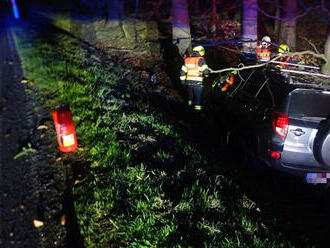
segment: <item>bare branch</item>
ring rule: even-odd
[[[248,69],[259,68],[263,67],[274,61],[275,61],[282,57],[284,55],[278,55],[266,63],[261,63],[253,65],[246,66],[242,65],[242,67],[234,67],[226,68],[219,70],[214,70],[210,69],[211,71],[211,73],[220,73],[228,71],[239,71]],[[328,61],[325,55],[323,54],[319,54],[309,50],[306,51],[290,53],[287,53],[288,56],[292,56],[300,55],[309,54],[317,58],[321,59],[327,63]]]
[[[234,53],[240,54],[241,52],[241,51],[237,49],[237,50],[229,48],[226,47],[222,45],[218,45],[219,47],[225,50],[227,50]]]
[[[316,45],[310,41],[310,40],[305,37],[301,36],[299,36],[300,38],[308,42],[310,46],[314,49],[317,54],[321,54],[320,53],[316,47]]]
[[[292,53],[287,53],[291,56],[300,55],[308,54],[320,59],[321,59],[326,63],[328,63],[328,60],[324,54],[315,53],[315,52],[308,50],[305,51]]]
[[[274,16],[269,14],[265,11],[262,9],[258,7],[258,11],[260,12],[267,17],[277,20],[282,21],[289,21],[298,19],[305,16],[306,15],[310,12],[311,8],[305,9],[307,10],[303,13],[294,17],[282,18]]]
[[[268,0],[268,1],[266,0],[262,2],[268,3],[267,7],[268,6],[272,6],[278,8],[283,11],[286,11],[286,7],[285,9],[280,3],[279,5],[277,0],[272,1]]]

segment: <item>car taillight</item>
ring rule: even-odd
[[[286,138],[288,132],[289,120],[288,115],[282,113],[277,111],[274,111],[272,114],[272,125],[274,129],[274,130],[280,137],[285,138]]]
[[[280,159],[281,158],[281,154],[278,152],[273,151],[269,151],[269,153],[270,157],[276,159]]]

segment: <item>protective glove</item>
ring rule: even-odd
[[[203,71],[203,76],[205,77],[209,77],[210,73],[210,70],[206,69]]]
[[[305,64],[304,61],[300,61],[296,64],[303,65]],[[304,70],[306,68],[304,66],[300,66],[298,67],[300,70]]]

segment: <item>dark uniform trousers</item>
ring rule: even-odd
[[[187,83],[188,97],[188,101],[189,105],[202,106],[202,98],[203,86],[201,82],[197,81],[190,81],[190,80],[185,83]]]

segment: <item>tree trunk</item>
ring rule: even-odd
[[[178,48],[180,56],[181,55],[183,55],[186,51],[191,49],[191,37],[189,20],[188,9],[188,5],[187,0],[172,0],[172,9],[171,13],[172,17],[172,38],[173,44],[175,44]]]
[[[212,0],[212,22],[211,31],[213,36],[216,36],[216,31],[217,15],[217,0]]]
[[[325,53],[324,51],[327,61],[322,67],[321,72],[326,74],[330,74],[330,27],[328,24],[327,39],[325,45]],[[327,7],[330,12],[330,2],[328,2],[326,7]],[[328,22],[330,22],[330,13],[328,13]]]
[[[281,23],[280,43],[283,43],[288,45],[289,47],[294,48],[296,47],[296,21],[295,17],[297,16],[297,4],[296,0],[291,0],[287,1],[284,1],[285,18],[286,20]]]
[[[325,55],[328,61],[322,66],[322,68],[321,72],[326,74],[330,74],[330,31],[329,31],[328,31],[327,42],[326,40],[325,49]],[[328,30],[330,30],[330,27],[329,29]]]
[[[276,1],[275,10],[275,15],[276,19],[274,21],[274,35],[275,33],[276,37],[278,37],[280,29],[280,24],[281,24],[279,20],[281,16],[280,1],[278,0]]]
[[[200,0],[194,0],[194,13],[197,17],[199,15],[200,11]]]
[[[247,40],[257,40],[258,36],[257,29],[258,31],[258,10],[257,12],[258,5],[258,1],[256,0],[243,0],[242,27],[242,39]],[[243,45],[243,52],[246,53],[255,54],[256,42],[244,42]]]
[[[113,21],[118,21],[118,24],[120,21],[123,17],[123,10],[122,1],[118,0],[108,0],[107,3],[107,19]]]

